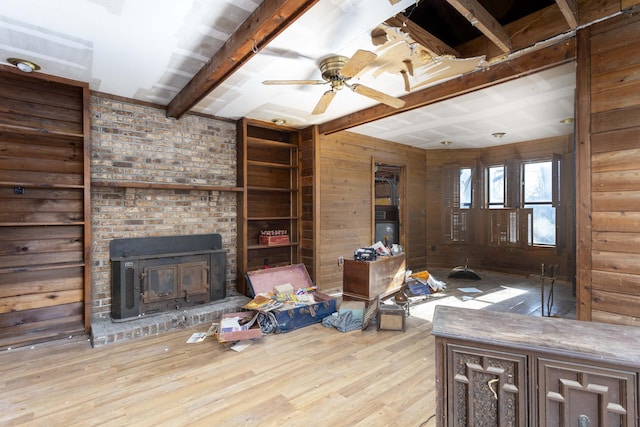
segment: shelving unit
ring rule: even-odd
[[[85,332],[90,328],[90,209],[88,84],[38,74],[27,76],[4,66],[0,71],[0,148],[3,154],[0,160],[0,241],[0,341],[0,347],[38,342]]]
[[[299,262],[300,211],[299,176],[299,155],[298,151],[300,136],[298,130],[247,119],[242,119],[238,126],[238,186],[244,189],[239,195],[238,265],[237,284],[239,292],[246,294],[248,290],[245,281],[246,272],[261,269],[267,264],[272,267],[294,264]],[[270,245],[260,244],[260,232],[264,230],[286,230],[290,242]]]

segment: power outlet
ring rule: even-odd
[[[339,256],[338,259],[338,265],[340,265],[340,266],[344,264],[344,258],[343,256]]]

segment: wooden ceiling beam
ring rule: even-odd
[[[578,24],[578,8],[576,0],[556,0],[556,4],[560,9],[571,29],[576,29]]]
[[[509,36],[499,22],[476,0],[448,0],[446,1],[468,20],[471,24],[479,30],[497,46],[506,53],[511,51],[511,41]]]
[[[390,26],[399,28],[403,32],[409,35],[413,40],[419,44],[431,55],[435,57],[446,55],[453,55],[460,58],[460,53],[435,36],[425,30],[416,24],[407,17],[402,14],[399,14],[388,19],[385,23]]]
[[[397,109],[380,104],[327,122],[318,126],[319,134],[330,134],[425,106],[501,83],[515,79],[575,60],[576,52],[575,37],[538,50],[533,50],[505,61],[497,63],[491,66],[441,83],[404,96],[405,106]]]
[[[179,118],[217,87],[249,60],[256,53],[263,48],[279,34],[320,0],[264,0],[252,14],[239,27],[176,96],[169,103],[167,107],[167,117]]]

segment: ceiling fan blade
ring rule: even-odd
[[[329,82],[322,80],[265,80],[262,84],[269,85],[316,85],[325,84]]]
[[[312,112],[313,115],[319,115],[324,113],[335,96],[336,92],[329,90],[324,93],[317,104]]]
[[[400,70],[402,71],[400,72],[403,78],[404,82],[404,87],[406,92],[410,92],[410,85],[408,76],[407,71],[403,70]]]
[[[358,50],[347,62],[343,67],[340,72],[344,77],[349,78],[353,77],[361,71],[368,65],[377,58],[376,54],[372,52],[364,50]]]
[[[404,100],[397,98],[391,96],[371,88],[359,84],[355,84],[349,86],[353,91],[357,93],[368,97],[382,103],[394,108],[400,108],[406,104]]]

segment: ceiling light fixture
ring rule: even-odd
[[[573,124],[574,122],[574,118],[572,117],[567,117],[569,118],[565,118],[559,121],[559,123],[564,124]]]
[[[452,144],[453,142],[449,140],[443,140],[445,141],[441,141],[441,144],[445,146],[448,146]]]
[[[26,60],[18,58],[8,58],[6,61],[15,66],[20,70],[27,73],[29,73],[42,69],[39,65],[31,61]]]
[[[497,139],[503,138],[506,134],[505,132],[494,132],[496,133],[492,133],[492,136]]]
[[[277,118],[272,120],[273,123],[279,126],[282,126],[286,124],[288,122],[284,119],[281,118]]]

